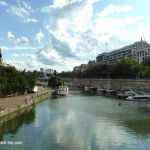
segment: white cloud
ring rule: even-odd
[[[16,54],[18,53],[13,53],[15,54],[12,54],[12,59],[6,60],[5,61],[9,64],[16,67],[17,69],[22,70],[26,69],[29,70],[40,70],[41,67],[45,67],[43,68],[49,67],[44,64],[40,62],[35,59],[27,59],[26,61],[18,59],[19,58],[20,58],[20,55]],[[27,55],[31,55],[29,54],[23,54],[27,56]],[[24,55],[21,56],[22,58],[23,56]],[[32,55],[31,56],[32,58]]]
[[[4,46],[0,46],[0,49],[3,51],[8,51],[8,47]]]
[[[15,36],[12,32],[9,31],[7,35],[7,38],[12,41],[14,42],[12,43],[19,45],[17,44],[22,45],[29,44],[30,41],[29,40],[27,37],[23,37],[17,38]],[[13,48],[13,47],[12,46],[12,48]]]
[[[19,3],[15,5],[9,5],[7,11],[9,13],[12,15],[19,17],[24,23],[28,23],[32,22],[33,23],[37,22],[37,19],[33,18],[32,15],[33,11],[30,5],[23,1],[24,2]]]
[[[125,39],[125,35],[121,31],[127,30],[130,26],[134,25],[139,22],[142,18],[138,16],[130,16],[122,18],[114,18],[109,16],[115,13],[128,13],[132,11],[133,7],[129,5],[122,5],[117,6],[113,5],[109,5],[108,7],[98,14],[94,14],[94,4],[100,2],[99,0],[92,1],[90,0],[71,0],[73,1],[66,0],[58,1],[60,0],[55,0],[52,5],[47,6],[42,8],[43,12],[48,14],[50,19],[48,25],[47,23],[46,28],[51,36],[50,43],[51,47],[47,49],[47,48],[41,50],[47,54],[54,50],[60,56],[59,61],[62,62],[67,60],[69,62],[67,63],[74,62],[74,66],[80,62],[84,63],[91,59],[95,59],[98,54],[102,52],[106,42],[114,43],[114,38],[117,38],[118,44],[120,46],[119,42],[123,43],[121,41]],[[40,53],[38,54],[42,56],[43,63],[53,63],[50,61],[48,62],[46,57]],[[53,64],[57,65],[57,61],[54,60],[58,59],[54,57]],[[73,63],[70,64],[70,70],[73,66]],[[72,58],[73,62],[69,59]],[[118,39],[121,37],[120,41]]]
[[[118,6],[110,4],[111,5],[109,5],[102,11],[100,15],[101,17],[105,17],[109,15],[111,15],[115,13],[125,12],[123,13],[125,13],[133,11],[133,7],[130,5]]]
[[[118,48],[136,41],[140,39],[141,36],[147,38],[145,39],[150,39],[150,27],[144,25],[143,21],[143,17],[138,15],[132,15],[133,7],[129,5],[108,5],[103,11],[95,13],[94,9],[95,3],[99,3],[101,1],[99,0],[56,0],[50,5],[46,6],[41,9],[44,14],[46,13],[48,19],[46,24],[44,25],[49,34],[50,39],[47,40],[47,44],[42,48],[26,46],[18,46],[11,48],[20,50],[29,49],[34,50],[37,48],[39,51],[31,56],[32,57],[25,55],[23,56],[29,59],[33,58],[37,64],[51,67],[53,66],[60,70],[71,70],[75,65],[79,65],[82,63],[87,63],[88,60],[94,59],[100,53],[104,51],[106,41],[109,49]],[[32,8],[28,5],[22,3],[21,7],[28,11],[22,13],[17,15],[30,16],[26,18],[31,19]],[[34,37],[42,46],[41,42],[45,37],[44,33],[40,30]],[[18,43],[30,43],[30,40],[24,37],[23,42],[21,42],[21,37],[17,38],[13,37],[10,33],[11,40],[15,38]],[[112,15],[116,13],[118,15]],[[124,15],[126,13],[129,15]],[[23,18],[22,16],[19,18]]]
[[[8,4],[4,1],[0,1],[0,5],[2,6],[6,6]]]
[[[15,40],[15,37],[13,33],[9,31],[8,30],[7,38],[10,40]]]
[[[18,50],[22,51],[26,50],[33,51],[41,49],[41,47],[31,46],[29,45],[28,47],[28,44],[16,44],[16,45],[9,47],[8,48],[8,49],[13,51],[14,49],[14,51]]]
[[[45,36],[43,32],[41,32],[41,30],[35,35],[35,39],[39,42],[37,43],[41,43],[41,40],[44,39]]]
[[[17,44],[28,44],[29,43],[29,39],[26,37],[20,37],[22,38],[17,38],[16,40]]]
[[[20,55],[17,53],[13,53],[12,56],[14,58],[18,58]]]

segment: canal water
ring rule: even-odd
[[[0,149],[5,150],[5,149],[10,150],[150,150],[150,113],[140,108],[141,103],[129,102],[122,102],[121,106],[118,106],[119,100],[108,98],[102,96],[90,95],[85,95],[78,92],[72,92],[69,96],[51,100],[46,100],[36,105],[35,107],[17,115],[17,116],[10,120],[0,125]]]

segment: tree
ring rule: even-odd
[[[48,82],[48,86],[55,88],[57,88],[65,83],[64,82],[64,81],[60,79],[60,78],[56,76],[52,76],[49,80]]]
[[[17,70],[16,68],[11,66],[7,67],[3,66],[0,66],[0,93],[3,95],[9,95],[13,94],[15,95],[17,93],[24,93],[27,89],[29,92],[29,89],[33,88],[35,86],[36,82],[36,80],[38,76],[39,75],[37,71],[32,71],[34,72],[28,71],[29,72],[22,71],[22,72]]]

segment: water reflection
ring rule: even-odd
[[[1,121],[0,128],[0,141],[4,140],[3,139],[3,136],[7,134],[10,134],[15,135],[19,129],[20,128],[21,128],[23,124],[29,124],[33,122],[34,122],[35,118],[35,112],[33,107],[31,107],[27,109],[22,112],[23,111],[20,111],[14,114],[12,114],[16,116],[12,118],[14,119],[9,120],[10,115],[9,117],[8,115],[8,118],[4,118],[6,119],[2,122]]]
[[[45,101],[37,105],[36,104],[36,108],[24,113],[19,116],[8,122],[0,128],[1,136],[1,140],[4,135],[10,133],[14,135],[13,139],[17,139],[18,137],[22,140],[24,144],[20,149],[39,149],[50,150],[48,149],[57,150],[59,149],[64,150],[80,150],[115,149],[149,149],[150,145],[150,115],[138,109],[139,104],[131,103],[123,103],[120,108],[117,100],[104,98],[99,96],[85,96],[78,93],[69,96],[54,100],[50,101]],[[26,127],[22,125],[26,123]],[[6,140],[9,137],[5,137]]]
[[[137,135],[138,137],[145,138],[145,139],[149,137],[150,133],[150,120],[148,119],[135,119],[133,120],[124,120],[123,125],[127,127],[128,128],[133,131],[133,133]]]

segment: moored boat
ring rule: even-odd
[[[150,95],[142,94],[144,95],[135,94],[135,95],[129,96],[125,99],[127,100],[136,101],[146,101],[150,99]]]
[[[68,94],[68,86],[59,86],[59,88],[57,90],[57,95],[62,96],[67,96]]]

